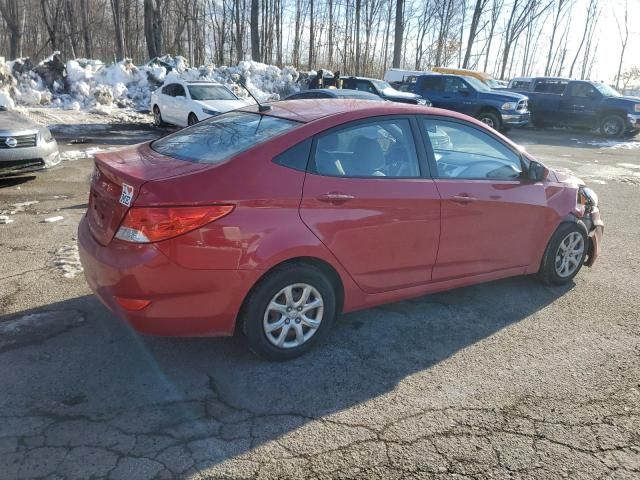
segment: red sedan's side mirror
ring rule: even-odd
[[[536,182],[542,181],[546,179],[550,171],[542,164],[536,161],[531,160],[529,164],[528,174],[528,178]]]

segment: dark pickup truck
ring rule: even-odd
[[[620,137],[627,133],[636,133],[640,128],[640,97],[622,97],[616,90],[602,83],[555,78],[540,77],[531,79],[522,85],[527,88],[515,88],[510,90],[527,95],[530,100],[529,105],[532,115],[532,123],[536,126],[541,127],[548,124],[564,125],[576,127],[599,129],[602,135],[606,137]]]
[[[452,110],[472,116],[497,130],[506,130],[511,126],[523,126],[529,122],[528,100],[527,96],[503,90],[492,90],[486,84],[472,77],[446,74],[420,75],[416,80],[413,92],[431,100],[434,107]]]

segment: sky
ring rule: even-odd
[[[618,66],[621,47],[621,42],[615,17],[617,15],[622,25],[624,21],[624,0],[601,0],[602,9],[599,24],[598,46],[596,60],[591,76],[593,80],[600,80],[608,82],[613,82]],[[622,71],[634,65],[640,67],[640,54],[637,46],[640,41],[640,0],[628,0],[629,37]],[[572,18],[572,38],[574,45],[573,52],[578,47],[584,23],[588,0],[577,0]]]

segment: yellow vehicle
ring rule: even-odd
[[[488,74],[484,72],[465,69],[450,68],[444,67],[435,67],[430,70],[437,73],[446,74],[461,75],[475,78],[481,81],[486,84],[490,88],[504,88],[505,85],[501,84],[500,82],[492,77]]]

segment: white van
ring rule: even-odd
[[[424,75],[430,72],[426,71],[408,70],[396,68],[389,68],[385,73],[383,79],[389,83],[404,82],[406,81],[407,77]]]

